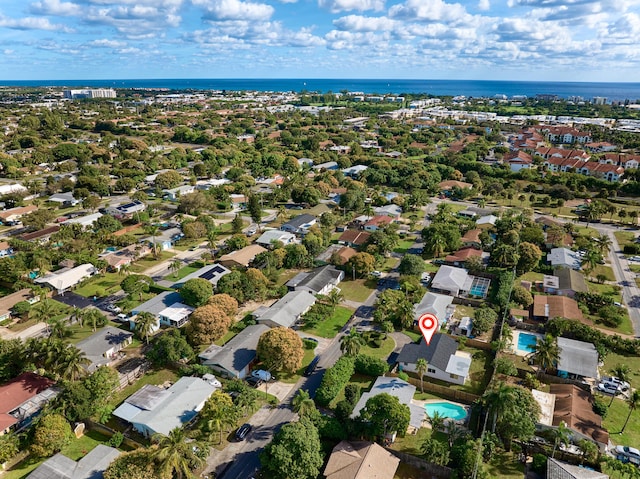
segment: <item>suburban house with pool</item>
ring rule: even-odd
[[[557,344],[559,351],[558,363],[556,367],[559,377],[581,380],[586,379],[597,379],[599,376],[598,368],[599,356],[595,346],[591,343],[558,337]]]
[[[458,351],[458,343],[447,334],[435,334],[428,346],[422,338],[419,343],[406,344],[399,353],[397,360],[399,370],[417,373],[416,366],[418,359],[423,358],[428,362],[428,369],[424,376],[455,384],[462,385],[468,380],[472,359],[468,352]]]
[[[469,275],[466,269],[446,265],[442,265],[432,280],[431,288],[436,291],[459,297],[472,297],[485,298],[489,289],[490,284],[490,280],[482,277]]]

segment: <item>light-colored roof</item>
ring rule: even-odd
[[[306,291],[293,291],[288,293],[280,299],[259,316],[255,319],[260,323],[269,321],[284,327],[292,327],[301,314],[307,311],[311,306],[315,304],[316,300],[314,296]]]
[[[59,290],[65,290],[74,286],[81,282],[85,278],[89,277],[97,271],[95,267],[91,264],[87,263],[88,264],[83,264],[59,273],[52,273],[40,278],[35,279],[34,282],[41,284],[47,284],[52,288]]]
[[[487,224],[494,225],[498,219],[495,215],[486,215],[488,216],[483,216],[476,221],[476,225],[483,225]]]
[[[414,305],[414,319],[418,319],[422,314],[429,313],[436,315],[439,321],[444,321],[446,317],[447,309],[453,302],[453,297],[451,296],[428,292],[425,293],[420,302]]]
[[[557,367],[558,371],[564,371],[584,377],[591,378],[598,378],[598,365],[599,357],[595,346],[591,343],[584,342],[561,337],[557,337],[557,343],[559,350],[559,357]]]
[[[101,444],[99,444],[77,462],[59,453],[48,459],[32,472],[27,478],[30,479],[103,479],[103,473],[114,459],[118,457],[120,453],[117,449]]]
[[[250,264],[257,255],[267,250],[259,245],[254,244],[245,247],[239,250],[226,254],[219,258],[220,263],[234,264],[246,267]]]
[[[178,302],[162,310],[158,314],[158,316],[174,321],[179,322],[183,319],[189,316],[194,310],[194,308],[185,304]]]
[[[468,291],[471,285],[472,279],[468,274],[467,270],[446,265],[442,265],[436,274],[432,282],[432,287],[436,289],[449,290],[455,289]]]
[[[174,289],[180,287],[189,280],[198,278],[205,279],[215,286],[223,276],[231,272],[228,268],[216,263],[205,266],[183,278],[173,285]]]
[[[538,423],[549,426],[552,426],[553,420],[553,416],[555,405],[555,395],[534,389],[531,390],[532,394],[534,398],[540,407],[540,415],[538,419]]]
[[[547,473],[546,477],[549,479],[609,479],[609,475],[591,469],[563,462],[550,457],[547,460]]]
[[[101,213],[97,212],[92,214],[74,218],[65,221],[61,224],[80,224],[84,226],[88,226],[93,224],[96,220],[103,216]]]
[[[575,252],[566,248],[553,248],[547,255],[547,261],[553,266],[566,266],[575,269],[579,269],[581,261],[579,255]]]
[[[285,231],[277,230],[266,230],[256,241],[256,243],[264,245],[271,245],[275,241],[280,241],[284,243],[290,242],[297,237],[293,234]]]
[[[105,365],[110,363],[111,359],[104,356],[106,352],[117,346],[122,344],[132,337],[133,333],[117,328],[110,326],[105,326],[104,328],[98,329],[95,333],[76,344],[77,348],[85,353],[86,356],[91,362],[90,370],[100,365]]]
[[[411,407],[411,401],[416,391],[416,387],[398,378],[380,376],[376,380],[370,391],[363,393],[354,408],[350,417],[353,418],[357,417],[365,406],[368,399],[379,394],[385,393],[397,397],[401,403]],[[410,407],[411,413],[410,425],[417,428],[421,427],[426,415],[426,412],[423,407],[418,409]]]
[[[174,304],[182,302],[182,298],[178,292],[172,291],[165,291],[132,309],[132,314],[138,314],[142,312],[147,312],[156,316],[158,316],[160,312]]]
[[[351,442],[343,441],[334,447],[323,474],[328,479],[393,479],[400,460],[377,444],[370,442]]]
[[[198,377],[182,377],[167,390],[167,394],[149,410],[129,404],[125,407],[121,406],[112,413],[117,417],[121,417],[120,413],[130,422],[145,425],[149,430],[166,435],[173,429],[181,426],[193,418],[201,408],[209,397],[217,388]],[[135,410],[131,407],[138,408],[138,414],[132,414]],[[125,400],[124,405],[129,400]]]
[[[471,357],[459,355],[451,355],[445,370],[446,373],[456,375],[465,378],[468,376],[472,361]]]

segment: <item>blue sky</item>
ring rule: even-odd
[[[0,80],[147,78],[386,78],[589,81],[640,81],[640,0],[365,0],[15,0],[0,2]]]

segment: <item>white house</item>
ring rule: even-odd
[[[167,389],[153,385],[146,385],[128,398],[114,411],[113,415],[132,424],[134,429],[144,436],[149,437],[156,433],[168,435],[170,431],[187,423],[194,418],[204,405],[206,401],[217,388],[209,382],[197,377],[181,377],[177,382]]]
[[[579,270],[581,266],[581,257],[575,252],[566,248],[553,248],[547,255],[547,261],[554,267],[561,267]]]
[[[317,219],[315,216],[308,214],[302,214],[293,218],[287,222],[282,225],[280,229],[283,231],[288,232],[295,234],[305,234],[307,230],[317,223]]]
[[[56,272],[35,279],[34,282],[48,287],[60,294],[61,294],[77,285],[83,280],[97,273],[97,269],[91,264],[87,263],[71,268],[65,268]]]
[[[316,295],[328,295],[339,284],[344,277],[344,271],[338,270],[333,265],[326,265],[315,269],[309,272],[303,272],[298,274],[286,283],[290,291],[306,291],[311,294]]]
[[[158,319],[159,323],[169,326],[176,327],[180,327],[184,325],[195,308],[182,303],[182,298],[178,292],[172,291],[166,291],[133,308],[131,312],[132,316],[130,323],[132,330],[135,326],[135,316],[143,312],[148,312]]]
[[[266,248],[269,248],[273,246],[274,242],[279,242],[286,246],[287,245],[295,242],[296,236],[292,233],[286,231],[276,230],[266,230],[256,241],[256,243]]]
[[[118,219],[127,219],[132,217],[137,213],[142,212],[146,209],[146,205],[141,201],[136,200],[128,203],[122,204],[115,206],[108,206],[106,209],[107,214],[111,215]]]
[[[107,326],[100,329],[87,338],[77,343],[77,348],[84,353],[91,362],[87,368],[89,372],[95,371],[99,366],[107,366],[111,364],[117,359],[119,351],[131,343],[133,334],[111,326]]]
[[[436,274],[430,286],[435,290],[447,292],[453,296],[458,296],[469,291],[473,281],[473,277],[468,274],[466,269],[446,265],[442,265]]]
[[[404,346],[397,357],[397,362],[400,370],[413,372],[417,372],[416,367],[418,359],[423,358],[427,361],[428,365],[426,376],[452,383],[462,385],[468,378],[472,360],[469,352],[458,351],[458,343],[450,337],[444,334],[435,334],[428,346],[423,339],[418,343],[411,343]]]
[[[414,305],[414,320],[416,323],[421,316],[426,313],[434,314],[438,319],[441,326],[446,323],[455,310],[455,306],[452,307],[453,297],[449,295],[443,295],[430,292],[425,293],[420,302]]]
[[[183,195],[193,193],[195,190],[195,186],[191,185],[184,185],[172,189],[164,190],[163,193],[164,197],[172,201],[177,201],[178,198]]]

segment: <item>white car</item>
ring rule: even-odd
[[[615,449],[616,456],[618,460],[625,462],[630,462],[637,465],[640,464],[640,451],[635,448],[627,446],[618,445]]]
[[[373,271],[370,273],[372,277],[379,278],[383,277],[382,276],[382,272],[378,271]]]
[[[630,388],[630,384],[616,377],[603,377],[597,386],[597,389],[602,392],[609,394],[617,394],[627,392]]]
[[[112,304],[110,304],[105,308],[109,311],[115,313],[113,314],[118,314],[122,312],[122,310],[119,306]]]

